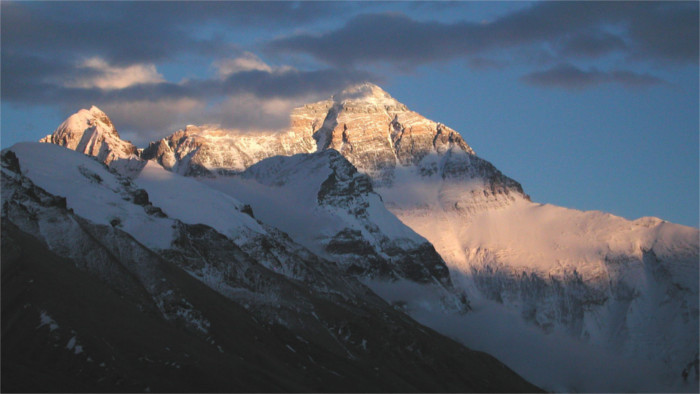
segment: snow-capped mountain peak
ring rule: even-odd
[[[116,160],[128,160],[137,159],[138,149],[128,141],[122,140],[110,119],[103,111],[94,105],[87,109],[82,109],[69,117],[51,134],[40,140],[40,142],[57,144],[82,153],[93,156],[108,165]]]

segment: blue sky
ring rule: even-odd
[[[521,183],[535,201],[586,210],[597,209],[630,218],[649,216],[698,227],[698,116],[698,2],[368,2],[221,2],[199,3],[173,2],[2,2],[2,82],[1,143],[4,148],[20,141],[36,140],[51,132],[68,115],[93,104],[108,112],[121,135],[142,147],[188,124],[217,123],[242,130],[283,129],[293,106],[325,98],[348,85],[366,80],[377,83],[409,108],[458,130],[478,154]]]

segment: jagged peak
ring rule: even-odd
[[[130,142],[122,139],[106,113],[93,104],[89,109],[81,109],[67,118],[53,133],[43,138],[38,142],[55,144],[90,155],[107,164],[117,159],[137,159],[138,149]]]
[[[109,133],[119,137],[118,133],[106,113],[93,104],[89,109],[81,109],[67,118],[56,130],[54,134],[67,131],[83,133],[88,128],[96,126],[99,121],[104,127],[97,127],[96,131]]]

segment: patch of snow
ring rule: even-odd
[[[149,198],[154,205],[160,207],[169,217],[176,218],[186,223],[195,224],[205,224],[228,236],[236,238],[241,231],[253,231],[264,235],[265,230],[250,216],[240,211],[244,205],[234,198],[211,188],[203,183],[191,178],[184,177],[166,170],[154,161],[149,161],[136,179],[133,182],[148,192]]]
[[[77,343],[77,338],[76,336],[72,336],[65,347],[69,350],[74,350],[74,348],[77,353],[76,341]]]
[[[51,332],[59,328],[59,326],[48,314],[45,310],[41,310],[43,311],[40,311],[40,324],[36,327],[37,329],[46,325],[50,326],[49,327],[50,332]]]
[[[10,148],[18,157],[23,174],[29,178],[38,186],[52,194],[66,198],[66,205],[78,215],[97,224],[112,226],[113,219],[118,218],[120,222],[120,228],[133,236],[147,246],[159,249],[167,248],[173,238],[172,220],[153,217],[146,214],[143,207],[124,200],[125,189],[120,180],[103,165],[90,157],[57,145],[37,143],[18,143]]]
[[[252,206],[255,216],[263,222],[274,226],[288,234],[297,242],[319,255],[331,258],[325,248],[327,240],[344,229],[353,229],[361,232],[363,237],[381,253],[381,242],[388,239],[408,247],[424,243],[425,239],[405,225],[384,207],[379,195],[373,193],[357,196],[367,202],[366,216],[360,217],[356,214],[347,211],[355,206],[344,207],[318,204],[318,195],[322,185],[332,173],[329,161],[334,159],[327,152],[316,154],[301,154],[288,157],[276,157],[264,160],[251,167],[241,176],[231,176],[200,179],[206,184]]]

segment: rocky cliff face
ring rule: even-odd
[[[443,155],[452,149],[457,149],[474,156],[474,152],[466,143],[458,133],[446,126],[429,120],[410,110],[376,85],[370,84],[362,84],[347,89],[330,100],[297,109],[291,116],[307,120],[311,125],[318,150],[333,149],[338,151],[361,171],[369,175],[377,184],[390,184],[394,177],[393,171],[398,167],[417,166],[427,156],[431,154]]]
[[[57,144],[94,157],[108,165],[116,160],[130,160],[138,157],[138,150],[134,145],[121,139],[116,129],[107,115],[95,105],[88,109],[83,109],[68,118],[51,134],[40,140],[40,142]]]
[[[215,173],[235,173],[240,172],[259,161],[266,158],[278,155],[288,155],[314,151],[314,146],[310,139],[301,136],[292,131],[278,134],[250,133],[243,133],[218,129],[214,126],[199,126],[189,125],[185,128],[157,142],[153,142],[143,151],[142,158],[147,160],[155,159],[165,168],[185,176],[206,176]]]
[[[305,105],[294,110],[290,118],[290,129],[286,132],[262,134],[247,134],[219,129],[211,126],[190,126],[150,145],[144,150],[143,159],[154,158],[166,168],[185,175],[205,175],[213,172],[226,173],[238,173],[266,157],[283,156],[331,149],[338,151],[361,172],[369,175],[375,187],[391,187],[401,174],[409,172],[421,178],[433,178],[451,185],[467,182],[473,185],[467,192],[478,196],[460,200],[447,198],[442,205],[467,212],[487,208],[507,205],[519,198],[528,199],[519,183],[504,175],[490,163],[478,157],[473,150],[456,131],[440,123],[432,121],[410,110],[376,85],[366,83],[351,87],[327,100]]]

